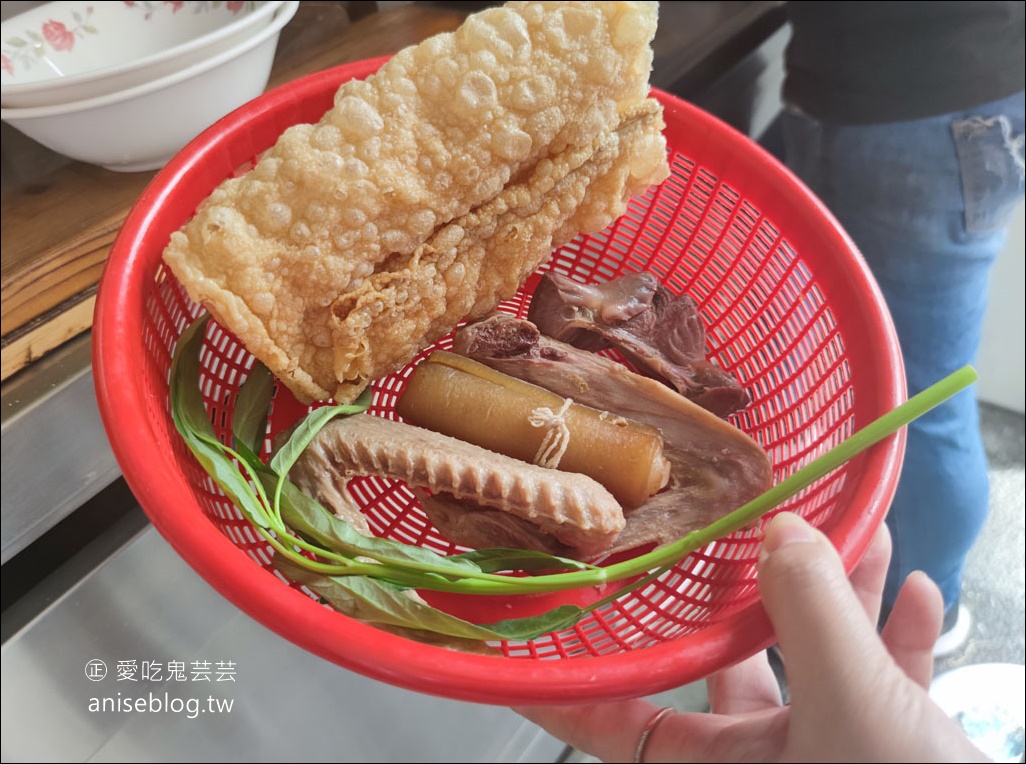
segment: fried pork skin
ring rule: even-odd
[[[399,52],[371,77],[341,85],[331,108],[318,123],[290,127],[249,172],[220,185],[171,241],[163,258],[194,300],[201,302],[302,400],[352,401],[369,382],[406,364],[419,349],[451,330],[461,318],[481,316],[511,294],[552,249],[578,233],[599,230],[624,212],[628,199],[668,176],[660,106],[648,96],[657,2],[514,2],[470,16],[460,28]]]

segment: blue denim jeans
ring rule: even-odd
[[[926,119],[885,124],[852,126],[825,124],[788,110],[782,118],[784,161],[829,208],[859,247],[881,288],[895,323],[904,361],[910,396],[975,359],[987,300],[989,271],[1004,242],[1014,208],[1023,194],[1023,92],[1015,96],[965,111]],[[940,587],[948,608],[958,599],[966,557],[988,513],[988,477],[974,388],[970,388],[917,420],[909,427],[906,454],[896,495],[887,517],[895,548],[883,599],[888,609],[906,576],[915,569],[925,571]]]

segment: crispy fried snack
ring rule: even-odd
[[[625,211],[628,199],[668,176],[661,107],[648,96],[657,2],[512,2],[471,16],[455,32],[438,35],[396,54],[373,76],[341,85],[333,106],[318,123],[290,127],[249,172],[220,185],[168,245],[163,257],[182,285],[302,400],[352,401],[373,379],[403,367],[419,350],[450,331],[461,319],[480,317],[510,296],[552,250],[582,232],[600,230]]]

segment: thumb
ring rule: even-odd
[[[882,669],[892,662],[849,581],[839,557],[829,540],[797,515],[785,512],[774,517],[767,526],[759,563],[758,584],[764,605],[773,624],[785,664],[789,692],[793,707],[832,709],[837,714],[839,698],[855,706],[872,701],[879,690],[874,683]]]

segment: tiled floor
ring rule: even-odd
[[[963,584],[963,601],[974,619],[969,640],[963,649],[937,662],[935,675],[964,665],[996,662],[1026,664],[1026,628],[1024,622],[1026,583],[1024,516],[1026,512],[1026,481],[1024,475],[1024,419],[1022,415],[985,404],[981,409],[982,426],[990,464],[991,490],[991,514],[969,558]]]
[[[1024,469],[1024,416],[985,404],[981,409],[982,426],[990,462],[991,514],[967,562],[961,598],[973,618],[969,638],[963,648],[935,662],[933,696],[960,721],[969,734],[996,761],[1022,762],[1024,747],[1024,665],[1026,658],[1026,534],[1023,527],[1026,514],[1026,483]]]
[[[957,678],[958,693],[967,705],[975,697],[984,697],[1002,706],[1002,721],[1007,728],[1006,706],[1012,705],[1020,726],[996,743],[988,739],[989,751],[996,760],[1020,761],[1023,749],[1022,727],[1023,681],[1022,667],[1026,660],[1026,555],[1024,548],[1026,526],[1026,416],[988,404],[981,406],[981,424],[989,457],[992,492],[990,517],[968,560],[963,585],[962,601],[970,610],[972,621],[969,639],[962,648],[936,662],[934,677]],[[686,711],[707,711],[705,684],[700,682],[652,697],[653,702]],[[597,760],[575,751],[570,753],[567,762],[591,762]],[[948,673],[970,666],[984,666],[987,670],[966,670],[956,674]],[[1001,756],[1003,749],[1012,752],[1006,759]],[[973,730],[973,735],[986,733]]]

